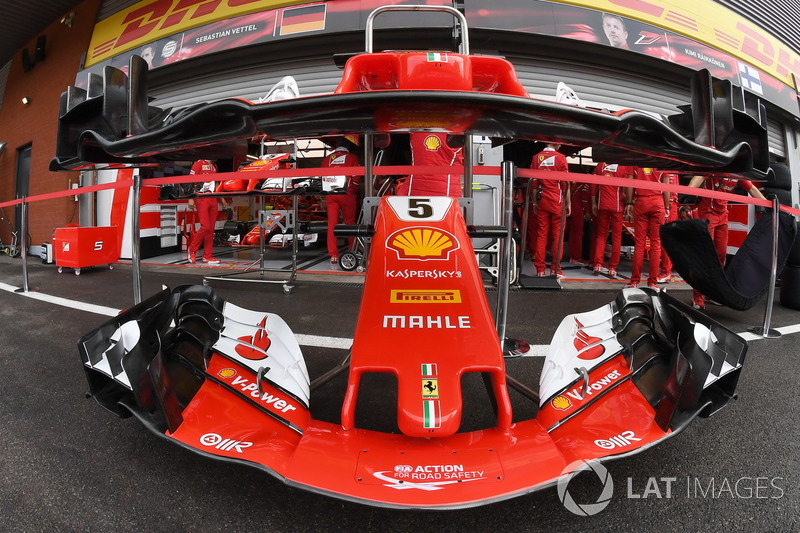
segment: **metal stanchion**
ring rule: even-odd
[[[513,183],[516,176],[516,168],[512,162],[504,160],[501,164],[501,175],[503,187],[503,193],[501,205],[502,223],[506,230],[506,235],[502,240],[498,257],[496,324],[498,334],[505,356],[518,356],[528,352],[530,348],[528,344],[523,341],[506,338],[506,331],[512,247],[513,207]]]
[[[474,180],[473,165],[473,138],[471,134],[466,134],[464,139],[463,156],[464,171],[463,182],[463,197],[468,198],[473,198],[473,184]]]
[[[294,219],[294,222],[292,230],[292,248],[291,271],[290,278],[283,285],[283,290],[285,294],[291,293],[293,286],[292,284],[296,278],[297,266],[298,240],[299,225],[300,223],[298,216],[298,207],[299,199],[297,194],[292,195],[292,211]]]
[[[372,134],[364,134],[364,160],[365,174],[364,179],[365,193],[365,197],[372,197],[374,194],[374,172],[373,168],[374,164],[374,156],[373,152],[374,148],[374,138]]]
[[[553,272],[559,285],[561,284],[558,279],[558,275],[561,271],[561,261],[563,254],[563,240],[565,231],[566,217],[566,212],[569,205],[566,201],[566,193],[562,205],[562,211],[560,219],[560,227],[556,249],[552,251],[553,255],[551,266],[551,272]],[[566,187],[570,187],[568,183]]]
[[[263,207],[259,215],[259,249],[260,253],[259,264],[261,278],[263,279],[265,268],[266,234],[266,211]]]
[[[133,291],[134,305],[141,303],[142,299],[141,280],[140,238],[140,196],[142,184],[142,173],[144,169],[140,168],[133,178],[132,195],[133,208],[132,213],[132,233],[131,237],[132,255]]]
[[[371,198],[375,195],[374,178],[374,163],[375,165],[374,148],[375,144],[373,134],[364,134],[364,140],[365,192],[365,198]],[[366,269],[370,248],[370,238],[363,238],[363,260],[362,264]],[[371,209],[365,203],[362,207],[365,214],[365,223],[371,224],[371,214],[366,213]]]
[[[748,331],[766,338],[776,338],[781,337],[781,333],[774,329],[770,329],[771,320],[774,301],[775,285],[777,274],[778,239],[780,228],[780,204],[776,195],[773,199],[773,221],[772,256],[770,277],[770,281],[767,296],[767,301],[763,326],[748,328]]]
[[[521,220],[521,225],[519,251],[517,265],[516,287],[522,287],[521,278],[522,276],[523,262],[525,258],[525,252],[527,248],[528,230],[528,222],[530,214],[530,203],[532,191],[532,186],[533,180],[528,179],[525,189],[523,203],[523,210]]]
[[[498,257],[497,292],[496,324],[498,335],[502,342],[505,338],[509,286],[509,279],[511,244],[511,218],[512,210],[510,189],[516,170],[512,162],[504,160],[501,164],[501,173],[503,188],[503,194],[501,203],[502,225],[507,229],[507,234],[502,240]]]
[[[28,241],[27,237],[28,233],[28,206],[25,195],[21,198],[20,229],[19,243],[21,256],[23,276],[23,288],[17,290],[14,292],[24,292],[26,293],[37,289],[30,289],[29,285],[27,267],[27,257]]]

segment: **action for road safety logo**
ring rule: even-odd
[[[392,471],[381,471],[373,472],[374,477],[385,482],[384,486],[400,490],[406,490],[413,489],[427,491],[440,491],[448,485],[486,479],[486,470],[466,470],[463,464],[412,465],[406,464],[397,464]]]

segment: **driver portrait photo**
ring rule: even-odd
[[[602,24],[605,35],[610,45],[617,48],[629,49],[628,40],[628,34],[625,21],[620,16],[609,13],[604,13],[602,17]]]

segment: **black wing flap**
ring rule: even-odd
[[[247,139],[263,134],[275,141],[349,133],[428,131],[476,134],[495,138],[558,142],[597,150],[598,160],[700,172],[705,171],[766,176],[768,160],[766,127],[744,111],[732,110],[733,100],[729,95],[725,98],[696,98],[677,115],[666,119],[631,110],[616,114],[531,98],[475,91],[391,90],[322,95],[259,104],[237,99],[223,100],[169,113],[146,104],[146,70],[132,64],[133,80],[124,81],[122,72],[107,72],[102,93],[94,89],[92,98],[70,88],[62,98],[57,154],[51,163],[51,170],[78,168],[88,163],[138,163],[242,155]],[[710,88],[710,75],[706,72],[697,74],[704,79],[693,84],[694,93]],[[720,128],[710,130],[717,115]],[[694,142],[698,136],[707,143]]]

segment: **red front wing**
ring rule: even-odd
[[[293,485],[355,501],[388,507],[455,508],[487,503],[547,487],[585,461],[625,455],[667,438],[697,417],[723,407],[733,395],[746,348],[744,340],[663,293],[625,289],[615,301],[595,311],[566,317],[557,331],[542,374],[540,411],[535,419],[513,423],[502,352],[458,202],[449,198],[390,197],[382,200],[377,216],[340,425],[313,419],[309,410],[309,381],[300,350],[286,324],[274,314],[241,309],[215,296],[209,287],[185,286],[156,295],[82,338],[79,345],[92,394],[99,403],[122,416],[134,415],[153,431],[201,454],[262,468]],[[397,421],[401,433],[389,434],[355,427],[355,403],[371,401],[357,392],[363,375],[372,372],[389,372],[397,377]],[[495,427],[460,433],[462,413],[461,376],[469,371],[487,375],[498,406]]]

